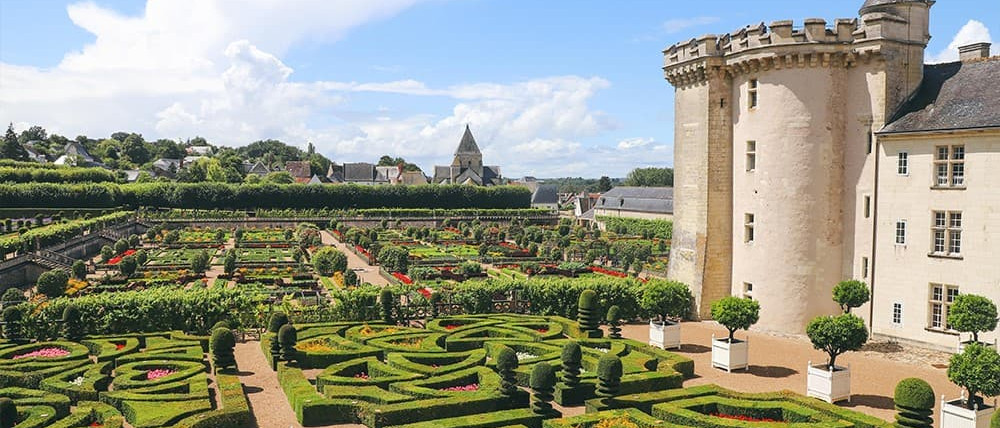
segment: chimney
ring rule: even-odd
[[[965,61],[988,58],[990,55],[990,51],[991,43],[985,42],[980,42],[958,47],[960,60],[964,62]]]

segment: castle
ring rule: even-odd
[[[832,287],[844,279],[858,279],[870,284],[872,303],[853,311],[866,319],[874,335],[951,349],[958,341],[946,321],[949,303],[959,293],[981,294],[1000,304],[1000,173],[994,165],[1000,165],[1000,58],[989,58],[989,44],[982,43],[961,48],[962,61],[950,64],[924,65],[932,0],[867,0],[856,19],[838,19],[830,26],[822,19],[807,19],[799,29],[789,20],[751,26],[727,35],[709,35],[671,46],[664,51],[665,77],[675,88],[675,179],[674,234],[668,275],[693,287],[698,315],[707,319],[711,302],[732,294],[761,302],[760,329],[801,334],[811,317],[840,312],[831,298]]]

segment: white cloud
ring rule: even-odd
[[[668,34],[672,34],[680,32],[690,28],[711,24],[719,21],[720,17],[708,16],[700,16],[702,17],[680,18],[671,19],[666,21],[662,24],[663,31]]]
[[[631,138],[620,141],[617,146],[619,150],[627,150],[637,148],[641,148],[645,147],[654,142],[653,138]]]
[[[951,41],[946,49],[935,55],[928,55],[927,62],[932,63],[954,62],[959,60],[959,55],[958,48],[970,44],[980,42],[985,42],[992,43],[992,40],[989,29],[981,22],[976,20],[969,20],[958,32]],[[991,54],[995,55],[1000,54],[1000,47],[993,45]]]

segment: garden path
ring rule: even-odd
[[[389,281],[387,280],[378,273],[378,268],[369,265],[352,251],[343,243],[337,240],[326,230],[322,230],[321,233],[322,244],[335,247],[347,256],[349,269],[361,269],[356,271],[361,281],[381,286],[389,285]]]

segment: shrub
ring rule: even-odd
[[[222,327],[214,329],[210,341],[210,346],[213,363],[216,371],[225,369],[235,367],[236,363],[234,355],[234,348],[236,343],[236,339],[231,329]]]
[[[43,273],[37,280],[37,291],[51,298],[61,297],[65,292],[69,278],[68,274],[64,271],[60,270],[51,270]]]
[[[578,342],[574,341],[569,341],[563,346],[561,354],[562,370],[562,381],[565,386],[570,388],[576,386],[580,383],[580,376],[582,357],[582,351]]]
[[[192,259],[190,267],[193,272],[198,273],[202,273],[210,267],[211,256],[207,250],[202,250],[196,254],[196,256]]]
[[[121,254],[125,252],[125,251],[129,249],[129,244],[126,239],[122,238],[115,242],[113,249],[115,254]]]
[[[357,273],[352,270],[348,270],[344,272],[344,281],[346,286],[355,286],[359,285],[359,279]]]
[[[457,268],[457,273],[461,275],[468,276],[473,276],[478,275],[482,273],[482,266],[476,262],[468,261],[460,264]]]
[[[623,366],[620,358],[609,353],[601,357],[598,362],[597,377],[598,375],[597,397],[609,398],[618,394],[623,373]]]
[[[221,320],[217,322],[211,327],[210,331],[214,332],[215,330],[220,328],[227,329],[231,329],[232,327],[231,323],[229,321],[225,320]]]
[[[325,276],[333,275],[334,272],[343,272],[347,270],[347,257],[340,251],[333,247],[323,247],[316,251],[312,256],[312,263],[317,272]]]
[[[991,420],[991,424],[990,427],[993,428],[1000,428],[1000,412],[994,412],[994,414]]]
[[[114,255],[114,250],[108,245],[106,245],[101,248],[100,253],[101,258],[102,262],[107,263]]]
[[[138,249],[134,254],[135,259],[138,265],[139,266],[143,266],[148,260],[148,253],[143,249]]]
[[[71,270],[74,278],[81,280],[85,280],[87,272],[86,263],[82,260],[76,260],[72,265]]]
[[[676,319],[683,318],[687,316],[692,306],[693,298],[688,286],[682,283],[674,281],[658,281],[647,285],[643,291],[640,302],[640,306],[651,316],[659,316],[664,322],[671,318]]]
[[[23,315],[19,307],[8,307],[2,313],[4,322],[3,329],[4,337],[8,340],[14,340],[23,338],[22,321],[23,323]]]
[[[949,310],[947,320],[949,325],[954,329],[961,332],[967,332],[972,334],[974,342],[978,342],[978,336],[979,332],[993,331],[997,326],[997,307],[991,300],[985,297],[971,294],[961,294],[955,298]]]
[[[827,366],[831,369],[835,369],[836,357],[845,352],[859,350],[868,339],[868,332],[863,320],[855,315],[846,313],[838,316],[823,316],[815,318],[807,325],[806,332],[815,349],[826,352],[829,357]]]
[[[546,362],[540,362],[535,364],[530,374],[529,384],[532,391],[531,408],[534,413],[545,416],[551,416],[555,413],[550,402],[555,398],[553,394],[556,381],[556,377],[552,366]]]
[[[838,303],[845,313],[850,313],[852,308],[856,308],[861,306],[868,302],[870,298],[870,292],[868,287],[864,282],[856,280],[849,280],[838,283],[833,289],[833,300]]]
[[[735,340],[734,335],[735,331],[747,329],[758,321],[760,307],[758,302],[753,300],[729,296],[714,302],[711,306],[711,314],[712,318],[728,329],[730,342]]]
[[[227,251],[224,260],[223,266],[225,274],[231,275],[236,271],[237,256],[234,248]]]
[[[82,323],[80,311],[77,306],[71,304],[66,306],[63,312],[62,317],[63,336],[70,341],[79,342],[85,335],[85,325]]]
[[[894,401],[897,412],[895,426],[903,428],[932,428],[933,422],[931,417],[936,399],[932,388],[926,381],[916,378],[907,378],[899,382],[895,388]]]
[[[381,307],[381,316],[383,321],[387,324],[393,324],[393,311],[397,299],[390,288],[383,288],[380,293],[379,300]]]
[[[0,299],[4,304],[8,304],[12,303],[21,302],[25,300],[24,294],[19,288],[15,287],[10,287],[5,291]]]
[[[137,261],[134,256],[127,256],[122,258],[118,265],[120,271],[125,277],[129,277],[133,275],[137,269]]]
[[[596,299],[596,292],[588,289],[583,291],[580,295],[578,302],[577,317],[579,325],[581,331],[587,333],[589,337],[600,337],[601,335],[599,314]]]
[[[1000,394],[1000,354],[994,349],[975,342],[965,347],[962,353],[953,355],[947,370],[949,380],[968,391],[966,406],[971,409],[982,404],[983,399],[977,395],[981,393],[987,396],[995,396]]]
[[[18,411],[15,404],[11,398],[5,397],[0,397],[0,428],[13,428],[18,420]]]
[[[499,345],[496,355],[496,367],[501,380],[500,392],[507,396],[511,396],[517,391],[516,376],[515,370],[517,369],[519,363],[515,351],[511,348],[505,345]]]
[[[271,316],[269,320],[268,327],[268,332],[277,333],[280,329],[283,326],[289,322],[288,316],[283,312],[274,312]]]
[[[377,257],[378,262],[387,272],[397,272],[406,273],[408,268],[408,263],[409,253],[407,249],[397,246],[385,246],[378,252]]]
[[[612,305],[609,309],[606,318],[606,320],[609,326],[610,337],[614,339],[621,339],[621,329],[619,325],[621,318],[621,308],[617,305]]]
[[[281,350],[281,359],[287,361],[291,361],[295,360],[296,353],[297,331],[293,325],[289,324],[285,324],[279,329],[277,337]]]

